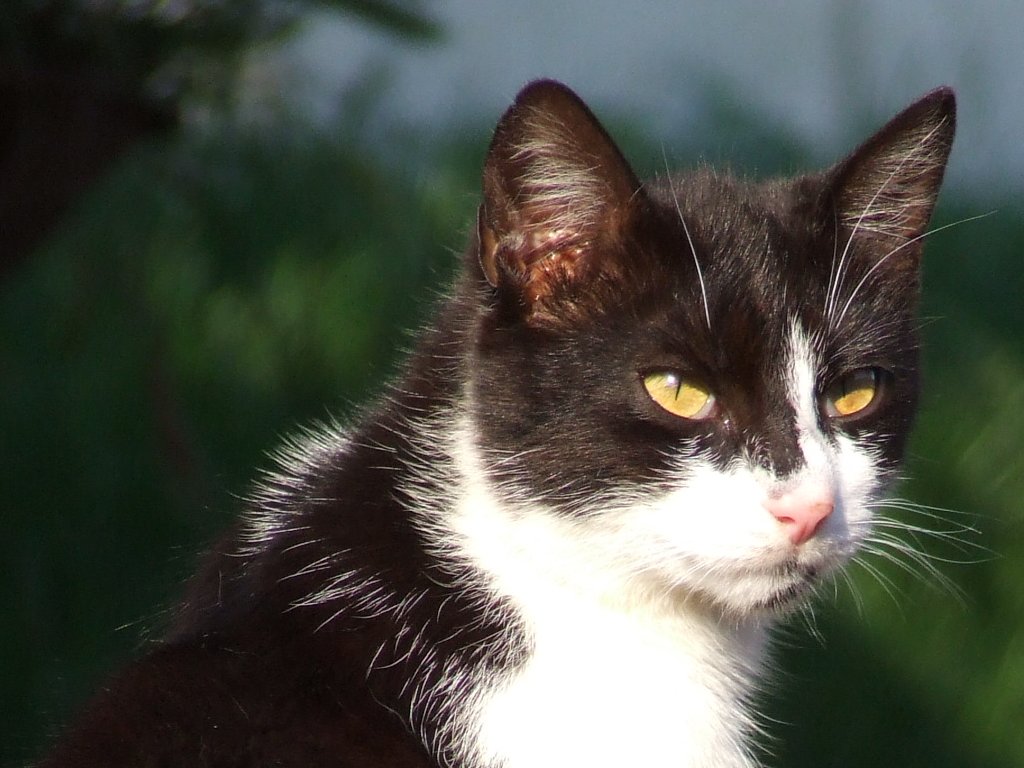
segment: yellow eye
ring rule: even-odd
[[[851,372],[832,383],[825,392],[824,406],[827,414],[832,417],[844,417],[854,415],[863,411],[873,403],[877,395],[879,380],[879,372],[873,368],[865,368]]]
[[[688,419],[700,420],[708,417],[714,412],[715,398],[708,390],[674,372],[662,371],[645,375],[643,381],[645,389],[654,402],[673,415]]]

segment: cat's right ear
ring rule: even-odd
[[[483,200],[478,217],[479,259],[484,276],[493,287],[514,292],[529,321],[542,323],[563,313],[566,308],[582,302],[595,282],[615,281],[617,266],[604,256],[615,251],[641,184],[613,142],[584,103],[568,87],[553,81],[537,81],[524,88],[497,126],[483,169]]]
[[[862,239],[876,240],[887,254],[899,248],[901,259],[913,265],[920,253],[919,243],[932,214],[954,138],[956,117],[955,98],[951,89],[944,87],[928,93],[895,117],[837,167],[833,175],[833,201],[839,222],[850,234]]]

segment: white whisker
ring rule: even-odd
[[[945,122],[943,121],[936,125],[918,141],[913,150],[905,153],[867,203],[858,217],[844,247],[836,272],[836,280],[826,298],[825,316],[829,319],[832,328],[839,323],[832,322],[834,312],[845,275],[846,260],[854,240],[868,215],[873,213],[877,215],[878,211],[873,209],[876,202],[892,181],[919,149],[926,144]]]
[[[965,218],[930,230],[908,240],[891,250],[874,264],[865,274],[857,284],[847,300],[834,324],[837,326],[841,324],[849,309],[863,285],[869,280],[873,273],[881,267],[889,258],[905,248],[929,236],[958,225],[985,218],[996,212],[991,211],[986,213]]]
[[[840,569],[837,573],[843,580],[855,604],[858,616],[864,617],[864,604],[863,599],[850,574],[846,569]]]
[[[892,579],[889,577],[877,567],[866,561],[863,556],[857,556],[852,561],[853,564],[863,569],[873,577],[895,604],[899,605],[900,602],[895,594],[899,591]]]
[[[666,166],[667,180],[672,196],[674,205],[680,222],[683,228],[696,269],[700,288],[707,327],[711,330],[710,314],[704,277],[691,234],[681,210],[676,191],[671,176],[668,172],[668,164],[663,149],[663,156]]]
[[[873,538],[867,544],[866,552],[886,560],[915,578],[921,579],[924,583],[938,587],[958,600],[962,605],[967,597],[956,584],[934,564],[935,557],[916,550],[898,539],[882,538]],[[921,571],[915,570],[914,565],[918,565]]]

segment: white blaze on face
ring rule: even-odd
[[[795,322],[792,327],[790,347],[790,398],[795,412],[800,445],[808,470],[807,482],[827,479],[832,489],[836,511],[823,527],[823,534],[847,540],[846,555],[850,552],[868,532],[870,514],[867,505],[881,486],[878,452],[863,442],[859,443],[839,429],[831,438],[822,431],[817,381],[820,364],[807,335]]]

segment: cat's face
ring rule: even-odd
[[[953,98],[945,91],[933,93],[904,112],[852,156],[825,174],[751,185],[707,172],[641,186],[603,130],[576,97],[558,84],[538,83],[526,89],[499,125],[487,162],[479,228],[480,278],[488,283],[478,334],[472,391],[474,428],[484,471],[507,505],[510,522],[552,542],[537,545],[537,569],[591,573],[595,581],[713,605],[737,616],[784,607],[803,597],[824,573],[846,560],[871,529],[871,507],[899,467],[917,398],[916,308],[921,235],[931,213],[952,138]]]

